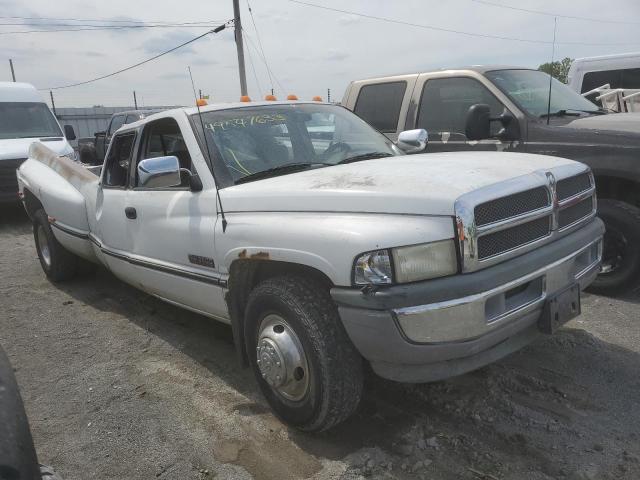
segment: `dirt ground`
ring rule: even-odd
[[[364,403],[355,417],[335,430],[319,435],[305,435],[287,428],[273,416],[258,390],[251,372],[237,366],[229,327],[175,308],[124,285],[105,271],[57,287],[47,281],[38,263],[28,220],[21,210],[2,208],[0,219],[0,341],[14,365],[41,462],[53,465],[65,480],[106,479],[363,479],[573,479],[639,479],[640,467],[640,289],[619,300],[589,295],[583,298],[583,315],[552,337],[542,337],[526,349],[494,365],[448,381],[422,385],[403,385],[368,376]]]

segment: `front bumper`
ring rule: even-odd
[[[600,264],[604,226],[598,218],[587,225],[565,237],[519,257],[477,272],[383,289],[370,293],[352,289],[333,288],[332,295],[338,306],[341,318],[353,343],[380,376],[398,381],[413,382],[433,381],[464,373],[492,362],[526,345],[538,335],[537,323],[547,299],[577,281],[583,289],[594,280]]]

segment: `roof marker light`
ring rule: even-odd
[[[311,99],[313,100],[311,101],[322,102],[322,97],[320,96],[315,96]]]
[[[251,102],[251,98],[247,95],[244,95],[240,97],[240,102]]]
[[[298,97],[294,94],[290,94],[287,96],[287,100],[291,100],[293,101],[298,100]]]
[[[265,98],[266,101],[276,101],[277,99],[274,95],[268,94],[270,95],[266,95]]]
[[[196,100],[196,106],[200,107],[208,105],[208,103],[205,98],[200,98]]]

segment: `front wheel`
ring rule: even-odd
[[[605,222],[606,231],[604,236],[603,253],[601,272],[589,288],[591,292],[609,295],[619,294],[632,287],[640,272],[640,209],[624,202],[610,199],[598,199],[598,216]]]
[[[47,215],[44,210],[40,209],[33,216],[33,231],[36,248],[42,269],[50,280],[54,282],[69,280],[75,276],[78,268],[78,257],[65,249],[58,241],[55,237],[50,226]]]
[[[314,432],[326,430],[348,418],[356,409],[361,398],[363,382],[362,359],[349,339],[327,290],[320,284],[298,276],[286,276],[269,279],[259,284],[251,293],[247,303],[245,337],[249,359],[262,392],[277,415],[284,421],[301,430]]]

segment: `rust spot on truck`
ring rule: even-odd
[[[345,189],[361,187],[375,186],[375,180],[373,176],[356,177],[346,174],[339,174],[341,175],[336,175],[326,181],[322,181],[311,186],[312,189]]]
[[[261,251],[248,255],[247,250],[245,249],[238,254],[238,258],[240,259],[263,260],[269,260],[271,255],[267,252]]]
[[[60,156],[42,144],[34,142],[31,146],[29,152],[29,156],[33,159],[39,161],[53,170],[77,188],[82,183],[95,181],[98,177],[80,164],[72,161],[69,158]]]

